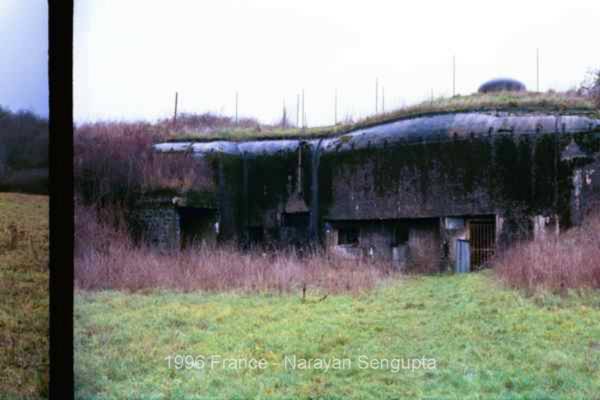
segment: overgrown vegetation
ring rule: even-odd
[[[600,69],[590,71],[584,81],[580,86],[579,91],[578,89],[579,94],[585,96],[591,100],[597,109],[600,109]]]
[[[297,292],[281,296],[266,294],[223,294],[177,293],[161,290],[132,294],[116,291],[76,292],[74,318],[75,393],[81,399],[163,398],[178,399],[389,399],[393,398],[486,399],[595,399],[600,390],[600,297],[562,299],[551,295],[538,299],[523,297],[516,292],[498,286],[488,273],[451,276],[417,277],[401,280],[360,295],[335,295],[319,302],[320,295],[309,295],[304,303]],[[177,355],[204,356],[207,361],[212,357],[266,359],[266,369],[233,368],[175,369],[173,357],[169,368],[167,357]],[[419,369],[361,368],[358,358],[362,356],[369,360],[389,359],[436,359],[436,369]],[[351,367],[343,369],[293,369],[284,365],[286,356],[308,359],[351,359]]]
[[[344,292],[357,292],[374,287],[377,282],[392,275],[391,266],[365,260],[348,260],[324,257],[318,253],[302,257],[292,251],[285,251],[264,253],[258,250],[243,253],[235,247],[221,246],[216,248],[207,246],[192,246],[183,251],[161,253],[145,245],[136,246],[129,237],[123,213],[106,208],[97,209],[92,206],[84,206],[78,202],[75,211],[76,232],[75,249],[75,286],[80,289],[94,290],[107,289],[136,291],[160,288],[179,291],[239,291],[283,293],[291,292],[318,291],[326,294]]]
[[[49,302],[48,285],[48,197],[44,196],[6,193],[0,193],[0,378],[0,398],[17,398],[30,399],[47,397],[49,360],[48,355]]]
[[[196,131],[192,130],[171,132],[167,139],[173,141],[197,141],[226,140],[239,141],[255,139],[298,138],[310,138],[332,136],[390,121],[427,115],[458,112],[481,111],[522,110],[532,111],[596,113],[600,108],[590,93],[581,91],[536,93],[530,92],[499,92],[483,94],[479,93],[463,96],[457,96],[450,98],[439,98],[411,106],[372,116],[356,122],[342,123],[335,126],[327,126],[301,129],[301,128],[262,127],[256,128],[246,126],[242,128],[230,127],[206,131]]]
[[[529,92],[501,92],[440,98],[369,117],[355,122],[351,120],[334,126],[324,126],[308,128],[298,128],[286,123],[285,127],[280,124],[274,125],[263,124],[252,118],[240,119],[237,124],[233,118],[209,113],[199,114],[183,114],[178,116],[176,123],[169,119],[160,120],[155,123],[141,122],[130,123],[124,122],[104,122],[80,125],[76,129],[76,138],[85,141],[85,137],[90,135],[97,136],[121,137],[136,136],[136,132],[155,142],[164,141],[203,141],[224,140],[235,141],[292,138],[315,138],[331,136],[389,121],[426,115],[455,112],[516,110],[581,113],[598,113],[600,106],[595,101],[593,84],[584,83],[578,91],[537,93]]]
[[[98,123],[84,125],[76,129],[74,137],[74,190],[88,204],[111,205],[128,204],[141,194],[158,190],[171,190],[175,192],[183,192],[191,188],[200,189],[213,183],[210,177],[203,173],[205,162],[195,159],[188,153],[168,154],[161,154],[153,151],[152,144],[160,139],[166,128],[162,125],[154,125],[146,123]]]
[[[496,261],[494,270],[501,279],[512,287],[525,290],[529,293],[542,292],[567,293],[569,289],[600,289],[600,213],[586,220],[582,226],[571,229],[557,237],[549,236],[545,240],[529,241],[523,242],[509,249]]]
[[[48,193],[48,149],[49,137],[47,120],[39,117],[30,112],[12,112],[0,107],[0,191],[20,191],[34,193]]]
[[[439,244],[432,236],[418,235],[409,242],[410,251],[410,258],[406,269],[408,273],[425,274],[434,274],[440,271],[440,253]]]

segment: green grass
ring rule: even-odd
[[[333,136],[346,133],[353,130],[396,120],[427,115],[459,112],[480,111],[501,111],[505,110],[540,111],[552,113],[589,113],[599,118],[598,110],[589,99],[579,96],[561,93],[503,92],[482,94],[478,93],[464,96],[457,96],[450,98],[440,98],[418,104],[369,117],[354,123],[342,124],[301,129],[296,128],[280,129],[282,128],[264,127],[259,130],[250,128],[238,129],[222,129],[207,133],[183,132],[175,132],[169,136],[168,141],[198,141],[227,140],[234,141],[297,138],[307,139]]]
[[[44,196],[4,193],[0,193],[0,378],[0,399],[7,398],[34,399],[47,397],[48,385],[48,344],[49,304],[47,259],[48,247],[48,197]],[[14,249],[11,244],[10,225],[16,227],[17,234]]]
[[[154,292],[142,294],[75,292],[75,391],[79,399],[272,399],[382,399],[405,398],[453,399],[600,399],[600,294],[572,295],[564,298],[549,295],[526,298],[514,291],[500,287],[488,272],[458,276],[417,277],[388,283],[372,292],[357,296],[335,295],[316,303],[317,294],[304,303],[296,296]],[[265,370],[208,368],[200,369],[169,369],[166,357],[177,354],[199,356],[219,355],[224,358],[264,358],[268,364]],[[360,356],[372,359],[428,358],[436,360],[436,369],[401,370],[361,368]],[[350,358],[350,369],[294,370],[282,365],[285,356],[300,358]]]

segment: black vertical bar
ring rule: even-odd
[[[50,137],[49,148],[50,170],[50,227],[49,254],[50,286],[49,290],[50,326],[49,339],[50,381],[49,394],[51,399],[73,399],[73,221],[73,172],[72,165],[73,155],[72,74],[73,54],[72,50],[73,38],[73,0],[48,2],[49,18],[48,28],[49,50],[49,93]]]

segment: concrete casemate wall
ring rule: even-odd
[[[385,123],[325,139],[270,140],[241,142],[163,143],[155,145],[157,151],[190,151],[197,157],[209,159],[213,170],[207,172],[216,178],[215,202],[219,217],[219,240],[246,241],[258,232],[273,243],[293,241],[326,242],[324,226],[325,221],[363,221],[362,244],[383,257],[390,258],[392,229],[383,221],[486,215],[502,218],[496,240],[510,242],[511,232],[518,230],[536,216],[558,216],[562,228],[577,223],[597,198],[600,186],[600,120],[588,116],[518,112],[469,112],[418,117]],[[150,236],[152,240],[179,240],[177,229],[165,227],[176,222],[176,213],[149,207],[147,228],[158,232]],[[561,155],[570,142],[575,142],[591,158],[584,163],[579,160],[562,160]],[[176,209],[177,205],[164,203],[163,207]],[[294,221],[293,226],[284,227],[286,221]]]

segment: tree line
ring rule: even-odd
[[[37,193],[43,194],[48,192],[48,174],[49,158],[48,151],[49,137],[48,120],[38,116],[29,111],[22,111],[14,112],[0,106],[0,191],[11,191]]]

